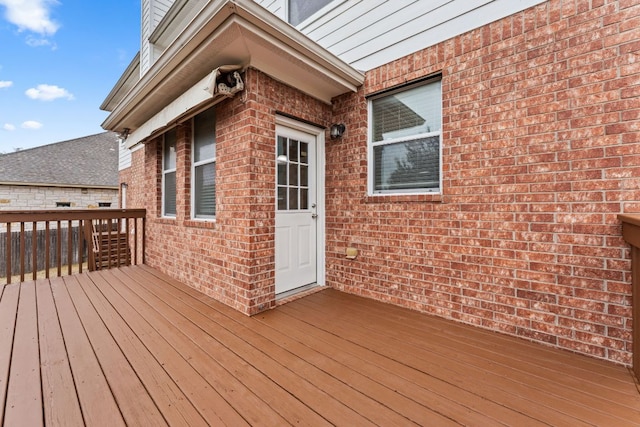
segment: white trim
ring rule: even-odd
[[[324,287],[326,283],[326,212],[325,169],[326,165],[325,150],[325,130],[321,128],[286,117],[280,115],[276,115],[276,126],[282,126],[310,134],[316,138],[316,201],[317,205],[316,209],[317,219],[317,250],[316,254],[317,260],[317,284]],[[276,209],[275,202],[272,208]]]
[[[152,117],[139,127],[132,132],[126,140],[126,147],[130,148],[167,129],[171,124],[179,121],[199,107],[210,101],[218,97],[223,99],[222,95],[213,93],[212,82],[215,84],[215,76],[217,76],[219,68],[217,68],[205,77],[171,102],[159,112]]]
[[[364,74],[346,64],[291,26],[282,24],[281,20],[252,0],[210,0],[194,17],[175,39],[171,41],[151,67],[122,98],[111,100],[110,104],[115,104],[112,112],[102,124],[103,129],[122,132],[127,127],[132,133],[183,93],[185,88],[197,83],[198,77],[215,68],[230,62],[254,67],[291,86],[296,87],[329,104],[333,97],[348,92],[355,92],[364,81]],[[273,62],[274,56],[280,60]]]
[[[440,130],[438,131],[396,138],[384,141],[372,141],[373,111],[372,106],[372,102],[377,99],[381,98],[431,84],[437,81],[442,82],[442,77],[434,77],[389,91],[380,94],[367,99],[367,172],[367,196],[396,196],[419,195],[439,195],[443,194],[443,147],[442,108],[440,118]],[[437,189],[421,189],[393,190],[375,191],[375,185],[374,162],[374,148],[380,146],[391,145],[418,139],[416,138],[438,136],[439,140],[438,154],[439,158],[439,181]],[[442,88],[440,94],[440,101],[442,104]]]

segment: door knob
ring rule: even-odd
[[[318,215],[314,213],[311,215],[313,219],[315,219],[319,216]]]

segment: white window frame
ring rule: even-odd
[[[373,101],[381,98],[431,84],[437,81],[441,81],[441,76],[434,76],[396,89],[372,96],[368,100],[368,196],[392,196],[421,195],[427,194],[438,195],[442,194],[442,184],[443,180],[442,175],[442,147],[443,143],[442,136],[442,112],[440,116],[440,129],[436,131],[395,138],[387,140],[374,142],[373,137],[374,133],[373,128]],[[439,170],[438,175],[439,179],[438,188],[411,189],[375,190],[375,160],[374,151],[375,147],[398,144],[408,142],[415,140],[437,136],[439,137],[438,157]],[[440,94],[440,101],[442,104],[442,91]]]
[[[216,215],[200,215],[196,214],[196,202],[197,198],[196,189],[196,168],[209,164],[216,164],[217,152],[217,142],[215,136],[213,144],[216,146],[215,155],[211,158],[195,162],[195,145],[196,141],[195,130],[195,123],[196,115],[191,120],[192,137],[191,146],[191,155],[192,159],[191,166],[191,218],[195,220],[204,221],[215,221]],[[217,202],[215,205],[215,211],[217,214]],[[217,171],[217,164],[216,166],[216,173]],[[209,108],[215,108],[214,106]]]
[[[291,24],[290,19],[290,0],[285,0],[284,5],[285,13],[284,20],[297,28],[305,27],[309,23],[316,19],[317,17],[322,16],[334,8],[338,5],[345,2],[347,0],[332,0],[317,11],[312,14],[297,24]]]
[[[166,138],[167,132],[163,133],[162,148],[162,153],[161,157],[162,167],[161,193],[162,207],[161,209],[162,213],[162,217],[169,218],[176,218],[177,210],[177,202],[176,205],[176,213],[167,213],[165,203],[166,198],[165,191],[165,178],[167,174],[172,173],[176,174],[176,200],[177,198],[177,157],[176,160],[176,167],[168,169],[165,169]],[[175,143],[177,146],[177,137]]]

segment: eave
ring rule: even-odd
[[[169,44],[149,70],[118,103],[102,125],[103,129],[121,132],[125,129],[135,131],[163,108],[202,79],[215,68],[228,64],[236,64],[257,69],[328,104],[333,97],[355,90],[364,82],[364,75],[339,59],[289,25],[251,0],[215,0],[207,3],[173,42]]]

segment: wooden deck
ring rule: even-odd
[[[44,280],[0,287],[0,420],[4,426],[150,425],[267,425],[376,425],[569,426],[640,426],[640,395],[628,369],[326,289],[250,319],[143,265]]]

